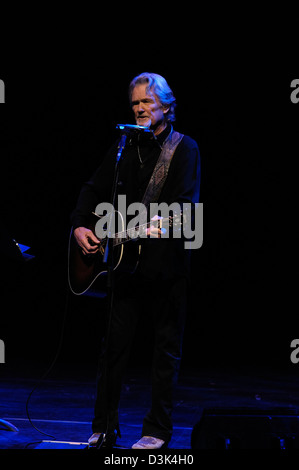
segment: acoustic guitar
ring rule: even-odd
[[[69,239],[68,256],[68,281],[70,289],[74,295],[85,295],[102,297],[106,297],[107,269],[107,265],[103,261],[105,249],[108,238],[106,237],[102,240],[96,253],[88,255],[83,254],[82,250],[77,243],[72,228]],[[140,239],[145,237],[149,227],[153,225],[165,231],[165,227],[178,230],[178,226],[182,225],[181,218],[181,214],[160,219],[126,230],[123,223],[123,216],[117,211],[115,211],[119,218],[121,230],[113,235],[111,244],[113,251],[113,271],[127,272],[133,274],[137,268],[141,251]],[[95,235],[95,219],[88,227]],[[126,242],[132,242],[127,244],[125,249]],[[94,216],[99,217],[94,212]],[[90,245],[92,240],[89,240]]]

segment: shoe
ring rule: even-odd
[[[88,440],[89,447],[90,446],[95,446],[97,443],[102,433],[93,433],[91,437]]]
[[[88,443],[89,447],[98,449],[101,448],[113,448],[116,442],[117,437],[115,433],[110,432],[106,434],[104,433],[93,433],[91,437],[88,439]]]
[[[165,444],[164,440],[149,436],[143,436],[139,441],[134,444],[133,443],[132,449],[158,449],[162,448]]]

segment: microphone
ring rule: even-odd
[[[119,162],[127,140],[128,136],[139,135],[142,133],[145,133],[153,135],[155,137],[153,130],[149,129],[149,127],[137,125],[125,124],[117,124],[115,127],[121,131],[121,137],[118,146],[118,151],[116,159],[117,163]]]
[[[125,124],[117,124],[116,128],[120,130],[123,134],[142,133],[149,133],[153,134],[153,130],[149,129],[149,127],[137,125]]]

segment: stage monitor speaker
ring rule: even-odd
[[[193,428],[191,436],[191,448],[194,449],[299,449],[299,418],[297,410],[290,408],[259,409],[253,408],[213,408],[211,409],[204,409],[201,419]]]

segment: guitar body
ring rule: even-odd
[[[84,255],[81,249],[78,245],[71,230],[69,241],[68,258],[68,276],[69,286],[72,292],[76,295],[91,295],[101,297],[106,297],[107,265],[103,263],[103,259],[107,238],[104,239],[95,255]],[[137,268],[139,258],[141,251],[141,246],[135,234],[135,229],[126,231],[124,229],[124,223],[123,218],[120,212],[115,211],[115,214],[118,218],[118,225],[120,232],[115,234],[110,246],[113,247],[113,271],[121,272],[134,273]],[[163,219],[163,228],[166,223],[170,229],[174,232],[178,226],[181,231],[181,212],[177,215],[169,217]],[[139,226],[139,229],[141,234],[154,223],[153,220],[149,223]],[[93,221],[88,227],[95,234],[96,221]],[[162,228],[161,220],[155,220],[157,227]],[[95,215],[98,221],[100,216]]]
[[[104,240],[97,253],[90,255],[84,255],[76,241],[72,229],[69,237],[68,260],[68,279],[70,290],[76,295],[85,295],[101,297],[105,297],[107,292],[106,286],[107,278],[107,265],[103,263],[103,258],[107,239]],[[137,242],[133,241],[124,245],[123,243],[113,247],[113,271],[134,273],[138,265],[138,261],[141,250],[141,245]],[[88,228],[94,231],[95,224],[91,224]]]

